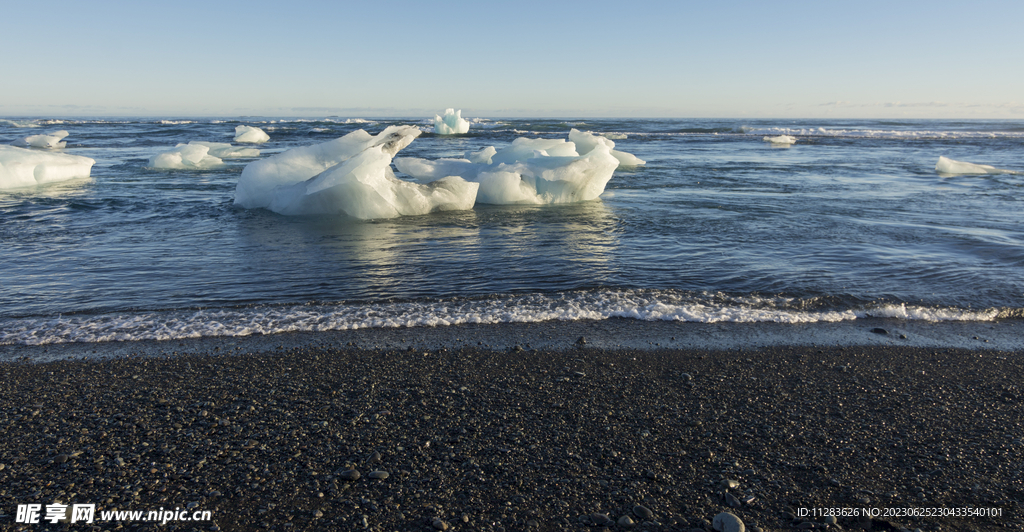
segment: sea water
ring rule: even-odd
[[[622,318],[706,322],[831,322],[876,317],[937,321],[987,321],[1021,317],[1024,304],[1024,174],[941,176],[934,171],[939,156],[1016,171],[1024,170],[1024,121],[571,119],[475,119],[467,135],[431,135],[432,119],[243,119],[0,119],[0,145],[34,134],[67,129],[64,152],[96,159],[90,178],[0,192],[0,345],[267,334],[291,331]],[[567,205],[478,205],[471,210],[368,221],[331,217],[292,217],[234,206],[235,185],[249,159],[228,159],[212,170],[147,169],[149,158],[188,141],[232,142],[237,125],[260,127],[271,139],[259,146],[260,157],[330,140],[361,128],[373,134],[398,123],[417,125],[428,131],[399,154],[430,159],[457,157],[491,146],[501,149],[518,137],[564,139],[572,128],[607,135],[619,149],[647,161],[645,166],[618,168],[599,200]],[[780,145],[762,139],[785,134],[797,142]]]

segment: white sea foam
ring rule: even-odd
[[[254,148],[234,146],[228,143],[223,143],[200,141],[190,141],[188,145],[204,146],[209,149],[208,155],[222,159],[235,158],[251,158],[260,156],[260,150]],[[178,144],[177,147],[187,146],[184,144]]]
[[[18,120],[0,119],[0,126],[6,126],[18,128],[36,128],[41,126],[38,121],[34,120]]]
[[[20,147],[29,147],[43,149],[62,149],[66,147],[66,141],[61,140],[70,135],[65,129],[47,134],[31,135],[15,141],[13,145]]]
[[[939,174],[950,175],[973,175],[996,174],[1018,174],[1022,172],[999,169],[991,166],[953,160],[940,156],[934,170]]]
[[[473,324],[532,323],[556,320],[569,321],[627,318],[636,320],[711,323],[827,323],[879,317],[918,321],[993,321],[999,311],[933,308],[888,304],[846,309],[801,310],[787,298],[735,297],[707,293],[688,296],[656,291],[604,291],[539,295],[509,296],[499,299],[428,302],[384,303],[365,305],[302,305],[256,308],[60,317],[48,319],[16,319],[0,322],[0,345],[36,345],[58,343],[177,339],[207,337],[230,337],[277,333]]]
[[[1024,132],[1016,131],[949,131],[913,130],[852,129],[806,128],[794,128],[776,127],[758,128],[744,125],[737,128],[737,133],[757,135],[776,136],[782,135],[811,137],[862,138],[893,139],[947,139],[990,138],[1024,138]]]
[[[157,123],[165,125],[179,125],[192,124],[196,121],[188,120],[161,120]]]
[[[790,145],[794,144],[798,141],[795,137],[788,135],[782,135],[771,137],[769,136],[763,137],[762,141],[768,142],[773,144],[784,145]]]
[[[246,143],[263,143],[269,141],[270,137],[261,129],[257,127],[242,125],[240,125],[235,127],[235,142]]]
[[[94,159],[62,153],[57,153],[0,145],[0,189],[7,189],[32,186],[77,178],[89,177],[92,167],[95,163]]]

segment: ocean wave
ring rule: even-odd
[[[892,318],[917,321],[991,321],[1006,315],[1007,310],[993,309],[976,310],[889,303],[842,308],[822,308],[818,301],[787,297],[731,296],[719,293],[688,294],[664,291],[627,290],[510,296],[480,300],[464,299],[362,304],[315,304],[208,310],[172,311],[11,319],[0,323],[0,345],[36,345],[64,343],[182,339],[205,337],[232,337],[293,332],[309,332],[374,328],[432,327],[468,324],[531,323],[549,321],[601,320],[619,318],[642,320],[711,323],[826,323],[871,318]]]
[[[947,131],[919,130],[887,130],[865,129],[829,129],[823,127],[813,128],[755,127],[743,125],[736,128],[735,132],[750,135],[782,135],[812,137],[850,138],[895,139],[965,139],[988,138],[1024,138],[1024,132],[1016,131]]]
[[[6,126],[18,128],[35,128],[42,127],[37,120],[18,120],[0,119],[0,126]]]

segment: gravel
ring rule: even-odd
[[[700,350],[600,350],[582,342],[567,350],[371,349],[315,344],[260,353],[0,364],[0,528],[18,530],[13,514],[18,504],[95,503],[99,509],[191,508],[212,511],[212,523],[121,523],[132,530],[579,530],[708,530],[717,515],[728,512],[752,531],[826,527],[826,516],[805,514],[812,508],[1002,508],[1002,517],[838,518],[842,528],[977,531],[1024,527],[1019,507],[1024,495],[1024,392],[1024,353],[899,347],[773,348],[713,352]],[[47,530],[47,522],[20,529]]]

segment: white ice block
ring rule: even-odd
[[[235,142],[244,143],[264,143],[270,140],[270,136],[261,129],[257,127],[242,125],[240,125],[235,127]]]
[[[6,189],[31,186],[77,178],[89,177],[95,161],[91,158],[61,153],[53,153],[27,149],[17,147],[0,145],[0,189]]]
[[[13,145],[21,147],[30,147],[44,149],[61,149],[66,147],[66,141],[61,141],[70,134],[65,130],[61,130],[52,133],[27,136],[14,142]]]
[[[935,171],[940,174],[955,175],[972,175],[995,174],[1017,174],[1022,173],[1016,171],[999,169],[988,165],[983,165],[953,160],[940,156],[935,168]]]
[[[461,110],[457,111],[449,107],[445,112],[444,116],[439,115],[435,115],[434,121],[435,127],[435,133],[439,135],[466,134],[469,131],[470,123],[461,117]]]
[[[151,168],[162,169],[195,170],[204,170],[214,168],[224,164],[220,158],[209,155],[209,146],[189,143],[191,144],[180,144],[170,150],[158,153],[150,158],[147,166]]]

